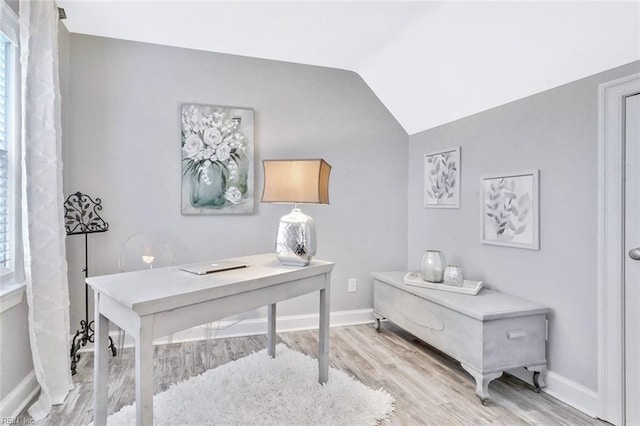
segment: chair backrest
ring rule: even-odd
[[[119,265],[120,271],[125,272],[162,267],[168,266],[172,265],[172,253],[169,245],[162,240],[152,235],[143,233],[139,233],[134,235],[127,239],[120,252]]]

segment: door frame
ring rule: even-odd
[[[597,274],[598,326],[597,330],[598,354],[598,394],[600,405],[600,418],[616,425],[623,425],[625,408],[624,393],[624,263],[625,259],[624,244],[624,133],[623,120],[625,113],[625,97],[640,93],[640,74],[634,74],[629,76],[599,85],[599,94],[598,181],[598,231]]]

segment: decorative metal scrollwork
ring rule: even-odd
[[[95,201],[89,196],[80,192],[70,194],[64,203],[64,213],[65,227],[67,235],[72,235],[83,234],[85,241],[85,265],[83,269],[86,278],[88,275],[88,234],[107,231],[110,225],[102,219],[98,212],[102,210],[102,200],[96,197]],[[85,315],[84,319],[80,321],[80,329],[77,330],[73,338],[70,350],[71,366],[72,375],[76,374],[77,365],[80,359],[80,355],[79,350],[86,345],[94,342],[94,321],[89,319],[88,302],[89,304],[87,286],[85,281]],[[107,348],[111,350],[112,355],[116,357],[116,348],[110,336],[109,338],[110,344]]]
[[[65,227],[67,235],[90,233],[97,232],[106,232],[109,228],[109,224],[102,219],[98,212],[102,210],[102,202],[100,198],[96,198],[95,201],[89,196],[80,192],[76,192],[68,197],[64,204],[64,213]]]

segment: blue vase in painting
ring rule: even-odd
[[[225,204],[226,180],[226,170],[219,162],[205,162],[197,173],[191,176],[191,203],[193,207],[220,208]]]

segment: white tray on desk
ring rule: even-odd
[[[483,284],[483,281],[464,280],[462,286],[458,286],[440,283],[434,283],[423,280],[419,274],[415,272],[408,272],[404,278],[404,284],[412,286],[433,289],[470,295],[477,295],[481,289]]]

